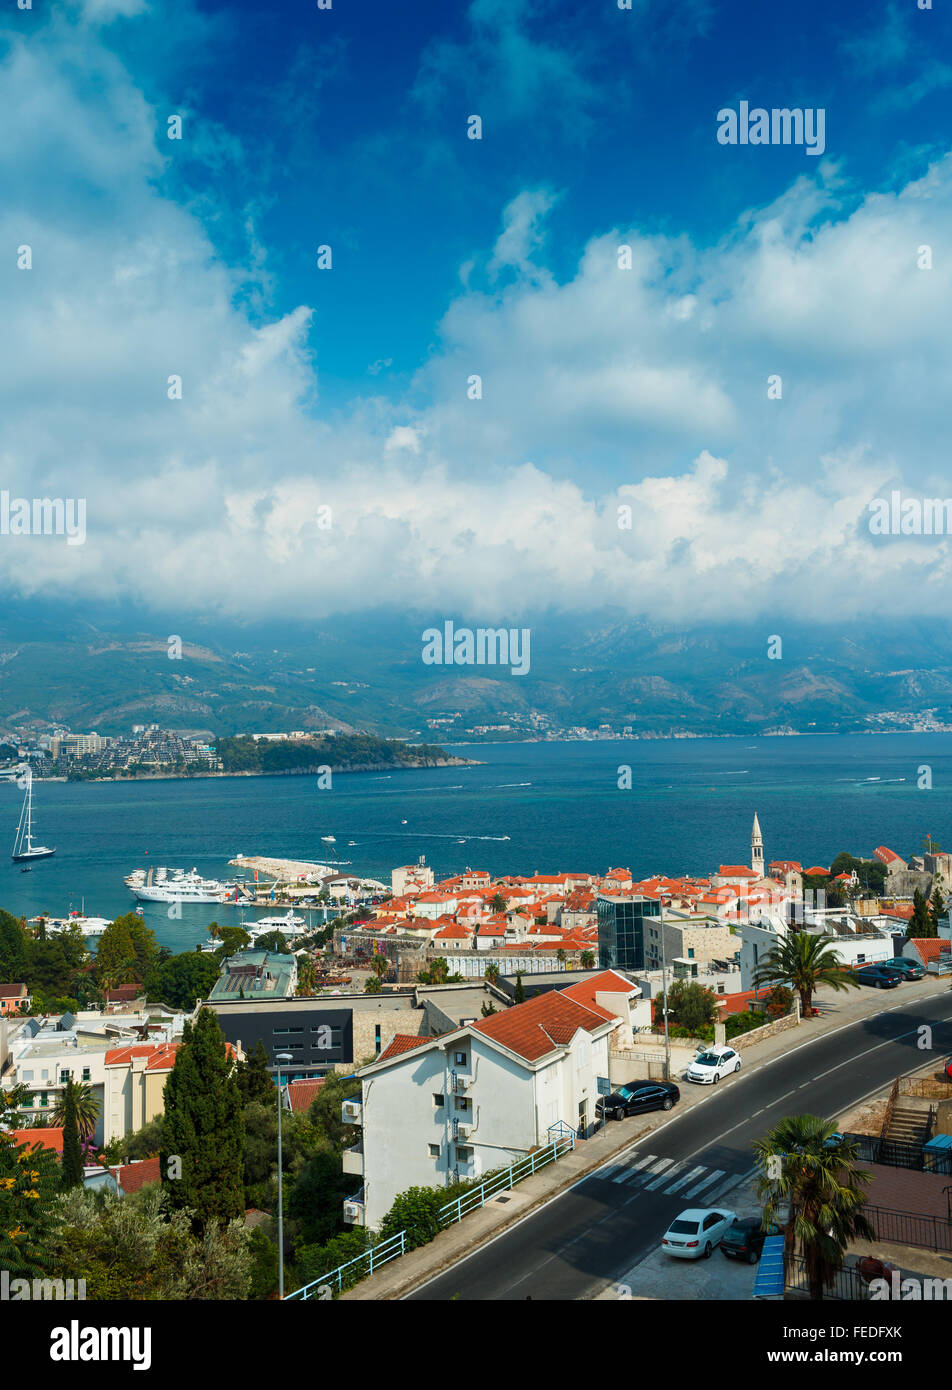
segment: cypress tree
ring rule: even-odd
[[[63,1191],[82,1185],[84,1177],[76,1104],[72,1080],[67,1080],[63,1130],[63,1146],[60,1185]]]
[[[203,1008],[195,1024],[187,1022],[173,1068],[166,1083],[161,1160],[162,1184],[172,1209],[189,1209],[195,1234],[202,1236],[215,1219],[221,1226],[244,1212],[243,1161],[244,1126],[241,1096],[232,1061],[227,1054],[225,1041],[215,1013]]]
[[[929,915],[927,903],[924,895],[920,889],[915,888],[913,901],[914,905],[913,912],[909,925],[908,936],[912,938],[924,938],[935,935]]]
[[[526,995],[522,980],[522,975],[521,971],[516,974],[516,981],[513,998],[516,1005],[526,1001]]]

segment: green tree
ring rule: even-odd
[[[381,978],[389,972],[390,968],[390,961],[384,952],[376,952],[371,961],[371,969]]]
[[[526,998],[526,994],[522,979],[522,972],[518,971],[516,977],[516,981],[513,998],[515,1004],[519,1004],[525,1002]]]
[[[276,1108],[276,1085],[269,1069],[268,1054],[260,1037],[246,1061],[238,1063],[236,1067],[236,1079],[243,1106],[255,1102]]]
[[[481,1006],[481,1017],[489,1017],[497,1013],[494,1003],[491,1000],[489,1003],[483,1002]]]
[[[156,992],[159,999],[175,1008],[186,1010],[194,1009],[197,999],[207,999],[219,975],[219,965],[212,953],[192,951],[172,956],[161,965]]]
[[[251,942],[251,935],[242,927],[231,926],[217,927],[216,923],[216,930],[217,938],[220,943],[214,954],[216,959],[220,961],[245,949]]]
[[[299,1286],[310,1282],[358,1258],[368,1248],[369,1240],[365,1229],[358,1228],[342,1231],[321,1245],[300,1245],[295,1258],[295,1270]],[[341,1292],[354,1286],[362,1276],[361,1268],[352,1266],[350,1270],[343,1271]]]
[[[259,937],[255,942],[254,950],[265,951],[277,954],[290,954],[290,945],[282,932],[275,930]]]
[[[928,913],[931,929],[930,936],[937,937],[939,933],[939,920],[947,915],[949,909],[938,884],[936,882],[929,904]]]
[[[912,919],[910,919],[908,935],[913,938],[929,937],[935,934],[933,930],[926,899],[922,891],[918,887],[914,891]]]
[[[340,1155],[329,1147],[321,1147],[308,1161],[294,1182],[288,1200],[288,1214],[296,1222],[299,1239],[302,1244],[322,1244],[342,1228],[343,1202],[359,1184],[352,1176],[343,1172]]]
[[[55,1199],[61,1176],[60,1164],[52,1150],[15,1143],[9,1133],[0,1130],[0,1269],[9,1270],[11,1277],[40,1277],[49,1273],[56,1263],[50,1244],[56,1221]]]
[[[491,984],[496,985],[500,976],[500,966],[495,962],[491,961],[485,966],[484,973],[484,979]]]
[[[18,983],[33,983],[28,978],[28,937],[21,923],[8,912],[0,910],[0,976],[3,982]]]
[[[786,1215],[785,1252],[803,1258],[812,1299],[822,1299],[825,1288],[830,1286],[850,1244],[857,1239],[876,1240],[876,1233],[862,1212],[867,1197],[863,1190],[872,1175],[857,1167],[858,1144],[839,1135],[835,1123],[811,1115],[787,1116],[753,1147],[762,1173],[757,1186],[765,1223],[775,1223]]]
[[[80,1141],[87,1141],[93,1133],[102,1108],[102,1104],[90,1085],[70,1082],[64,1092],[59,1094],[52,1115],[54,1125],[66,1125],[67,1107],[71,1096]]]
[[[711,989],[691,980],[674,980],[667,992],[668,1018],[694,1035],[715,1022],[718,1016],[716,996]],[[663,1024],[663,1013],[659,1019]]]
[[[82,1185],[84,1176],[75,1098],[72,1080],[67,1081],[63,1111],[63,1143],[60,1185],[64,1191]]]
[[[753,983],[756,988],[762,985],[787,984],[799,994],[803,1017],[809,1016],[815,991],[819,985],[826,985],[838,992],[861,987],[852,971],[845,967],[839,954],[833,947],[836,937],[790,930],[764,958],[754,972]]]
[[[366,994],[379,994],[383,991],[379,976],[371,974],[366,981],[364,988]]]
[[[439,1231],[438,1214],[441,1207],[446,1204],[447,1199],[445,1190],[425,1187],[413,1187],[395,1197],[392,1207],[382,1221],[379,1231],[381,1241],[402,1231],[406,1231],[406,1250],[411,1250],[430,1242]]]
[[[497,891],[490,900],[490,907],[493,914],[497,914],[506,910],[506,900],[501,892]]]
[[[361,1083],[357,1078],[331,1073],[326,1078],[309,1108],[308,1119],[322,1139],[326,1139],[336,1151],[340,1152],[354,1143],[359,1131],[352,1125],[344,1123],[341,1116],[342,1101],[361,1096]]]
[[[102,989],[114,988],[121,975],[126,974],[137,964],[136,952],[129,926],[128,917],[136,914],[128,914],[117,919],[109,925],[98,940],[94,972]]]
[[[592,970],[595,966],[595,958],[594,953],[590,950],[584,950],[581,954],[580,961],[582,969],[587,970]]]
[[[241,1097],[234,1069],[215,1013],[203,1008],[194,1025],[188,1020],[164,1092],[165,1110],[161,1156],[162,1178],[170,1210],[189,1210],[195,1234],[204,1234],[215,1220],[221,1225],[243,1215],[242,1148],[244,1139]]]

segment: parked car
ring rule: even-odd
[[[702,1084],[716,1084],[723,1076],[739,1071],[741,1064],[741,1058],[735,1050],[726,1046],[708,1048],[699,1052],[686,1071],[686,1080]]]
[[[662,1240],[662,1250],[675,1257],[688,1259],[708,1258],[725,1233],[738,1218],[735,1212],[725,1209],[702,1209],[692,1208],[684,1211],[671,1223]]]
[[[752,1265],[759,1260],[767,1234],[781,1234],[780,1227],[774,1224],[764,1227],[760,1217],[736,1219],[721,1238],[720,1249],[726,1257],[748,1261]]]
[[[861,984],[882,988],[890,988],[895,987],[901,983],[903,978],[902,974],[888,966],[882,965],[871,965],[861,967],[854,972],[855,977]]]
[[[596,1115],[600,1118],[620,1120],[624,1117],[657,1109],[670,1110],[680,1098],[680,1090],[673,1082],[647,1081],[634,1081],[618,1088],[608,1096],[599,1098],[596,1102]]]
[[[902,957],[898,957],[885,964],[887,968],[892,971],[901,973],[905,978],[915,980],[923,978],[926,972],[924,966],[918,962]]]

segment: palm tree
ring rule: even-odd
[[[785,1257],[797,1254],[803,1259],[811,1298],[822,1299],[824,1288],[831,1285],[849,1244],[856,1239],[876,1240],[875,1231],[861,1210],[867,1199],[864,1189],[872,1175],[856,1166],[858,1143],[841,1137],[833,1123],[812,1115],[787,1116],[753,1147],[762,1173],[757,1185],[765,1225],[776,1221],[781,1207],[789,1206],[785,1235]]]
[[[563,948],[559,948],[556,953],[557,960],[559,961],[560,965],[564,966],[566,959],[566,953]]]
[[[76,1117],[80,1140],[85,1141],[91,1136],[95,1129],[102,1106],[100,1101],[93,1091],[91,1086],[80,1083],[72,1083]],[[63,1126],[66,1116],[66,1090],[58,1095],[52,1114],[52,1121],[55,1126]]]
[[[802,1016],[809,1017],[813,995],[819,984],[827,985],[837,991],[860,987],[852,972],[845,967],[838,952],[829,948],[836,937],[790,930],[768,954],[754,971],[753,982],[755,988],[765,984],[789,984],[800,996]]]
[[[313,994],[316,981],[316,970],[313,961],[305,960],[300,965],[298,971],[298,983],[297,994],[306,996]]]
[[[500,969],[498,964],[492,961],[486,964],[484,971],[484,978],[491,984],[496,984],[500,976]]]
[[[586,950],[581,953],[580,961],[582,969],[589,970],[594,969],[595,961],[594,953],[590,950]]]
[[[388,973],[390,966],[390,961],[384,952],[377,952],[373,957],[371,963],[371,968],[379,978]]]

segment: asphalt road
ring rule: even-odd
[[[922,1024],[932,1025],[936,1057],[952,1053],[952,995],[946,981],[936,981],[936,992],[903,1001],[896,997],[905,987],[884,997],[884,1011],[798,1047],[756,1071],[741,1072],[708,1089],[704,1101],[661,1125],[609,1164],[407,1297],[416,1300],[573,1300],[591,1298],[610,1283],[619,1282],[659,1242],[671,1219],[687,1206],[730,1206],[730,1194],[752,1171],[751,1144],[786,1115],[809,1112],[835,1119],[868,1095],[929,1060],[918,1044]]]

